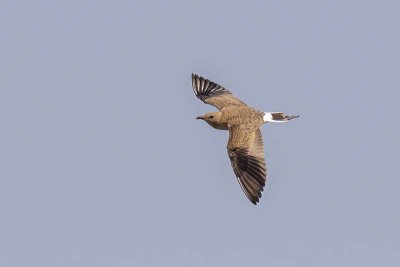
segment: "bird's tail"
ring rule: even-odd
[[[264,113],[263,118],[264,122],[286,122],[292,119],[298,118],[301,115],[291,115],[293,116],[286,115],[282,112],[272,112],[268,113]]]

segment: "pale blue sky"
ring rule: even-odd
[[[400,195],[398,103],[400,96],[400,3],[396,1],[195,1],[8,1],[0,1],[0,265],[9,267],[168,266],[400,266]],[[226,151],[227,133],[213,129],[194,117],[215,109],[195,99],[191,86],[192,71],[220,83],[250,105],[265,111],[282,111],[292,114],[301,114],[301,118],[286,124],[266,125],[262,128],[269,176],[266,189],[259,205],[253,206],[243,194],[230,166]]]

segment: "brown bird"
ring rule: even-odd
[[[266,179],[266,165],[264,155],[264,150],[260,126],[268,122],[285,122],[298,117],[300,115],[288,116],[281,112],[273,112],[267,113],[259,111],[249,106],[237,98],[228,90],[216,83],[192,73],[192,86],[196,96],[205,103],[215,106],[220,111],[205,114],[196,118],[206,121],[211,127],[222,130],[229,130],[229,138],[227,146],[228,154],[233,170],[243,191],[249,200],[256,205],[261,197],[261,193],[265,185]]]

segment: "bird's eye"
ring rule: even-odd
[[[212,115],[208,117],[211,119],[213,119],[215,117]]]

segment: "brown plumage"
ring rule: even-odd
[[[257,204],[261,196],[266,180],[266,165],[264,157],[264,150],[260,126],[267,122],[285,122],[299,116],[287,116],[281,112],[265,113],[250,107],[236,97],[228,90],[216,83],[192,73],[192,86],[196,96],[205,103],[215,106],[220,111],[206,114],[197,118],[205,121],[214,128],[222,130],[229,130],[229,138],[227,148],[232,167],[242,189],[246,196],[253,204]]]

